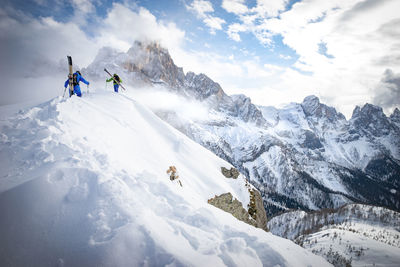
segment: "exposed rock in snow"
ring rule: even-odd
[[[155,42],[145,43],[136,41],[132,47],[125,53],[118,52],[110,48],[105,48],[101,49],[94,62],[84,69],[88,76],[94,79],[99,78],[105,67],[114,72],[123,73],[126,78],[120,75],[127,82],[135,85],[140,84],[156,85],[161,84],[165,86],[170,90],[184,96],[194,98],[202,101],[214,109],[220,111],[228,113],[232,116],[241,118],[247,121],[253,122],[259,125],[264,125],[265,121],[257,107],[251,103],[250,99],[243,96],[236,99],[236,102],[222,90],[221,86],[204,74],[196,74],[190,71],[184,74],[183,69],[176,66],[168,51]]]
[[[351,120],[353,125],[356,130],[361,130],[361,134],[367,134],[369,133],[377,137],[388,135],[392,131],[396,131],[391,123],[384,113],[381,107],[375,106],[371,104],[366,104],[361,108],[357,106],[354,110]]]
[[[57,99],[18,113],[12,118],[0,121],[0,212],[0,266],[52,266],[56,265],[77,266],[224,266],[240,265],[263,266],[329,266],[323,259],[308,252],[292,242],[273,235],[237,220],[231,215],[206,203],[210,197],[228,192],[243,205],[245,211],[251,201],[247,183],[242,175],[235,179],[225,179],[219,167],[231,168],[231,165],[191,140],[161,120],[148,109],[132,98],[136,94],[126,95],[104,92],[91,93],[80,98],[75,97],[65,100]],[[165,170],[173,164],[178,171],[184,187],[171,182]]]
[[[400,110],[397,108],[395,108],[395,109],[391,115],[390,116],[390,120],[395,123],[400,127]]]
[[[247,210],[244,209],[242,203],[236,199],[233,198],[232,194],[228,192],[212,198],[208,200],[208,203],[227,212],[231,214],[236,218],[248,224],[255,226],[257,225],[255,220],[252,219]]]
[[[234,168],[228,169],[224,167],[221,167],[221,171],[223,175],[227,178],[230,178],[237,179],[239,175],[240,174],[238,170]]]
[[[332,107],[330,107],[324,104],[321,104],[318,97],[312,95],[307,97],[303,100],[302,106],[304,110],[305,115],[308,116],[314,116],[318,118],[327,118],[330,122],[334,122],[338,120],[344,120],[345,118],[343,114],[339,113]]]
[[[250,182],[260,190],[269,216],[288,209],[316,210],[323,208],[336,208],[347,203],[358,202],[382,205],[396,210],[400,209],[400,193],[398,174],[400,170],[400,127],[395,123],[398,111],[388,118],[383,114],[382,109],[368,104],[361,108],[356,108],[352,118],[347,121],[344,116],[333,108],[324,104],[315,96],[307,96],[301,104],[292,103],[280,109],[269,107],[257,107],[244,95],[227,96],[219,85],[203,74],[196,75],[190,71],[185,76],[182,70],[176,66],[167,51],[155,43],[135,43],[128,53],[118,55],[113,60],[102,55],[98,57],[111,61],[93,64],[87,68],[90,73],[95,73],[94,69],[101,69],[103,65],[113,66],[125,73],[129,80],[139,79],[154,86],[162,84],[170,91],[191,100],[196,99],[202,105],[207,107],[207,115],[199,119],[186,118],[183,114],[167,108],[160,110],[153,106],[154,111],[163,119],[197,142],[232,164],[242,173],[246,175]],[[383,162],[387,162],[384,169],[379,167]],[[390,189],[396,189],[396,194],[391,193]]]

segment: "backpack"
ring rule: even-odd
[[[78,84],[78,79],[77,75],[78,77],[77,73],[74,73],[73,76],[73,86],[79,85]]]
[[[81,76],[81,75],[80,71],[75,71],[77,72],[73,74],[73,84],[74,86],[79,84],[79,80],[78,75]]]
[[[114,74],[114,79],[119,82],[120,82],[120,79],[118,75],[116,74]]]

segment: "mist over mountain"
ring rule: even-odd
[[[399,181],[400,177],[400,141],[399,112],[397,108],[388,118],[383,112],[382,108],[369,104],[355,108],[352,117],[348,120],[334,108],[322,103],[316,96],[307,96],[302,103],[291,103],[282,108],[255,106],[246,95],[227,95],[218,83],[214,82],[204,74],[184,73],[183,69],[175,65],[167,50],[156,43],[136,42],[127,53],[119,53],[109,48],[103,48],[93,63],[83,70],[93,79],[101,76],[104,66],[120,74],[132,85],[154,88],[161,87],[189,101],[195,101],[207,108],[207,116],[197,119],[189,119],[172,108],[154,111],[163,119],[200,144],[204,146],[239,169],[262,194],[268,216],[290,209],[315,210],[326,208],[336,208],[348,203],[363,203],[384,206],[398,211],[400,207]]]
[[[3,215],[0,220],[0,233],[4,240],[0,244],[0,264],[51,266],[77,265],[96,266],[100,264],[123,266],[144,265],[200,266],[206,264],[217,266],[249,265],[254,266],[325,266],[329,262],[336,266],[367,263],[374,259],[379,263],[390,265],[398,259],[398,224],[400,193],[400,113],[397,108],[388,118],[379,106],[368,104],[355,108],[350,120],[311,94],[301,103],[291,103],[281,108],[257,106],[245,95],[227,95],[221,86],[206,75],[187,72],[175,65],[167,50],[156,43],[136,42],[126,53],[103,47],[93,62],[81,71],[93,86],[80,98],[57,98],[1,118],[0,153],[5,160],[1,162],[0,205]],[[117,94],[104,87],[104,68],[119,75],[128,90]],[[370,238],[366,245],[346,246],[341,243],[363,244],[365,236]],[[268,228],[276,235],[293,240],[297,243],[267,233]],[[11,110],[3,109],[3,114],[12,114]],[[389,257],[375,257],[383,252]],[[380,233],[388,234],[389,238],[384,239]]]

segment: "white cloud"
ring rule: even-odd
[[[336,107],[348,117],[355,105],[378,100],[378,89],[388,93],[391,87],[381,82],[381,75],[387,69],[391,69],[393,73],[400,73],[400,18],[397,13],[399,2],[389,0],[376,3],[369,0],[363,2],[354,0],[326,1],[307,0],[295,4],[291,10],[282,12],[285,1],[276,1],[277,5],[268,9],[264,5],[264,11],[239,7],[245,3],[241,0],[228,8],[236,13],[240,22],[229,25],[227,32],[230,39],[241,41],[240,33],[247,32],[252,33],[263,43],[271,43],[273,35],[281,35],[285,44],[293,49],[299,56],[298,61],[292,67],[281,67],[254,59],[239,62],[236,57],[223,57],[212,52],[187,51],[182,48],[187,39],[183,30],[175,24],[159,20],[146,8],[130,8],[123,4],[114,4],[107,12],[105,19],[100,21],[94,36],[90,38],[81,30],[76,22],[60,23],[51,18],[32,19],[24,14],[9,16],[5,9],[0,9],[0,76],[3,83],[1,98],[9,98],[8,93],[3,88],[15,88],[7,74],[14,69],[13,75],[34,73],[35,68],[38,76],[47,69],[56,68],[65,68],[65,56],[69,54],[73,55],[75,64],[84,67],[92,61],[99,48],[106,45],[125,51],[131,46],[134,40],[156,40],[169,50],[176,64],[196,73],[204,73],[220,84],[227,93],[244,93],[250,96],[255,103],[275,106],[279,103],[293,101],[300,102],[308,94],[315,94],[328,104]],[[210,4],[196,7],[211,32],[222,29],[223,22],[210,15],[212,6],[210,1],[202,1]],[[41,85],[34,83],[31,88],[22,85],[20,96],[28,92],[38,92]],[[329,58],[319,52],[319,43],[326,43],[326,53],[334,57]],[[224,1],[227,8],[231,1]],[[277,13],[280,17],[269,17]],[[36,66],[46,66],[43,70]],[[251,54],[240,48],[243,53]],[[89,6],[84,11],[90,12]],[[60,80],[65,78],[64,72]]]
[[[50,17],[40,18],[32,18],[21,11],[0,8],[0,79],[3,83],[0,92],[1,104],[30,100],[44,100],[60,94],[67,72],[66,55],[72,55],[75,68],[88,66],[93,60],[99,49],[104,46],[111,46],[120,50],[127,50],[135,40],[142,40],[146,39],[158,41],[171,51],[178,50],[184,40],[185,33],[172,23],[166,23],[159,21],[147,10],[143,8],[133,11],[122,4],[114,4],[101,24],[97,27],[93,37],[88,37],[76,21],[61,23]]]
[[[288,55],[280,54],[279,53],[279,57],[283,59],[288,60],[292,59],[292,57]]]
[[[395,107],[400,107],[400,73],[394,73],[391,69],[387,69],[384,73],[382,78],[375,90],[374,102],[384,108],[387,113],[388,114],[393,111]]]
[[[228,12],[232,13],[237,14],[237,15],[246,13],[249,11],[246,5],[244,0],[223,0],[222,5],[223,8]]]
[[[207,13],[214,12],[214,10],[210,1],[200,0],[194,0],[191,4],[186,6],[187,9],[196,13],[198,17],[202,18],[206,18],[207,16],[206,12]]]
[[[226,23],[225,20],[221,19],[217,17],[211,17],[211,16],[209,17],[204,19],[204,23],[209,27],[212,34],[214,34],[216,33],[215,30],[222,30],[222,24]]]
[[[228,12],[236,14],[242,23],[234,23],[229,25],[227,33],[230,39],[237,41],[241,41],[240,34],[242,32],[252,32],[256,37],[262,44],[268,45],[272,44],[272,38],[273,34],[266,28],[262,25],[256,23],[257,19],[265,20],[267,18],[277,16],[280,12],[284,10],[288,0],[257,0],[257,4],[254,8],[249,8],[245,5],[245,1],[241,0],[223,0],[222,7]]]
[[[169,49],[173,49],[180,46],[184,40],[185,32],[177,27],[175,23],[165,23],[162,21],[157,21],[157,19],[151,12],[144,8],[140,8],[136,12],[121,4],[116,4],[114,3],[112,8],[105,19],[103,26],[99,27],[99,37],[97,38],[99,43],[117,48],[125,51],[131,47],[132,43],[136,40],[145,40],[158,41],[165,47]]]
[[[239,33],[241,32],[245,32],[247,30],[245,25],[237,23],[236,23],[229,25],[227,33],[230,39],[231,39],[235,41],[240,42],[241,40]]]
[[[286,5],[287,5],[288,0],[257,0],[257,5],[251,11],[256,13],[260,16],[267,17],[274,17],[278,15],[280,11],[284,10]]]
[[[240,33],[245,32],[252,33],[262,44],[273,45],[273,37],[281,34],[284,43],[295,51],[299,57],[297,62],[293,66],[304,73],[289,69],[284,74],[279,74],[278,83],[267,82],[269,88],[288,91],[287,98],[290,102],[300,89],[312,93],[317,94],[349,116],[355,105],[373,101],[373,90],[381,80],[380,74],[390,67],[395,73],[400,72],[400,14],[396,11],[400,9],[400,2],[395,0],[378,1],[370,0],[343,0],[329,1],[307,0],[294,4],[290,10],[285,10],[287,1],[258,1],[257,6],[245,12],[234,12],[242,23],[236,23],[228,26],[227,34],[232,40],[240,41]],[[322,42],[327,50],[321,53],[321,46]]]
[[[210,1],[200,0],[194,0],[190,5],[186,5],[187,10],[194,12],[200,19],[202,19],[206,26],[210,27],[210,33],[214,35],[216,34],[216,30],[222,30],[222,25],[226,23],[224,19],[208,14],[214,12],[213,6],[212,5]]]
[[[44,101],[50,98],[62,94],[63,83],[66,79],[68,70],[66,55],[72,55],[75,69],[79,66],[82,67],[90,63],[95,56],[99,47],[94,41],[87,38],[85,33],[81,31],[77,25],[70,23],[60,23],[51,18],[42,18],[34,19],[27,16],[21,12],[0,9],[0,41],[1,45],[0,52],[0,80],[3,82],[0,90],[0,104],[8,104],[27,101]]]
[[[90,13],[95,11],[95,7],[94,6],[90,0],[73,0],[72,2],[75,9],[80,11],[84,14]]]
[[[77,60],[77,64],[81,66],[88,64],[92,61],[96,53],[99,46],[94,41],[89,39],[83,31],[81,31],[77,25],[72,23],[60,23],[49,17],[34,19],[20,13],[20,17],[12,18],[3,9],[0,16],[0,36],[1,44],[0,55],[2,66],[7,66],[6,71],[21,76],[40,75],[44,67],[49,68],[58,65],[59,59],[65,59],[66,55],[74,55]]]

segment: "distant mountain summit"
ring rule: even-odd
[[[393,125],[389,118],[385,115],[381,107],[376,106],[371,104],[366,104],[361,108],[357,106],[354,110],[351,120],[355,127],[359,129],[361,134],[366,135],[371,134],[376,137],[384,136],[392,132],[394,133],[399,130],[397,126]]]
[[[212,116],[205,120],[190,120],[168,111],[157,114],[163,119],[200,144],[204,146],[239,169],[261,193],[269,216],[289,209],[314,210],[325,208],[336,208],[342,205],[353,202],[384,206],[396,210],[400,210],[400,112],[397,108],[390,117],[386,116],[380,107],[369,104],[355,108],[352,118],[348,120],[334,108],[320,102],[317,96],[307,96],[302,103],[292,103],[282,108],[255,106],[246,95],[228,96],[220,85],[204,74],[184,73],[183,69],[176,66],[168,51],[156,43],[135,42],[127,53],[120,53],[108,48],[103,48],[94,61],[85,71],[93,78],[101,77],[104,67],[122,74],[128,82],[150,86],[162,86],[174,93],[189,99],[195,99],[207,108]]]
[[[255,122],[259,125],[265,125],[266,121],[262,116],[261,111],[251,102],[250,98],[243,96],[229,97],[223,90],[220,85],[204,74],[196,74],[190,71],[185,74],[182,68],[176,66],[168,51],[155,42],[148,43],[136,41],[127,53],[122,53],[110,48],[105,47],[100,50],[93,63],[88,66],[85,71],[93,80],[103,76],[103,69],[105,68],[122,72],[127,76],[131,83],[145,85],[163,85],[171,91],[183,96],[196,99],[204,102],[214,110],[224,112],[234,117],[239,117],[246,121]]]
[[[320,103],[320,102],[319,98],[313,95],[309,96],[304,99],[301,105],[304,111],[305,115],[309,117],[313,117],[321,119],[321,118],[325,118],[330,122],[335,122],[339,120],[345,120],[345,116],[339,112],[337,112],[335,108],[327,106],[327,105]]]

